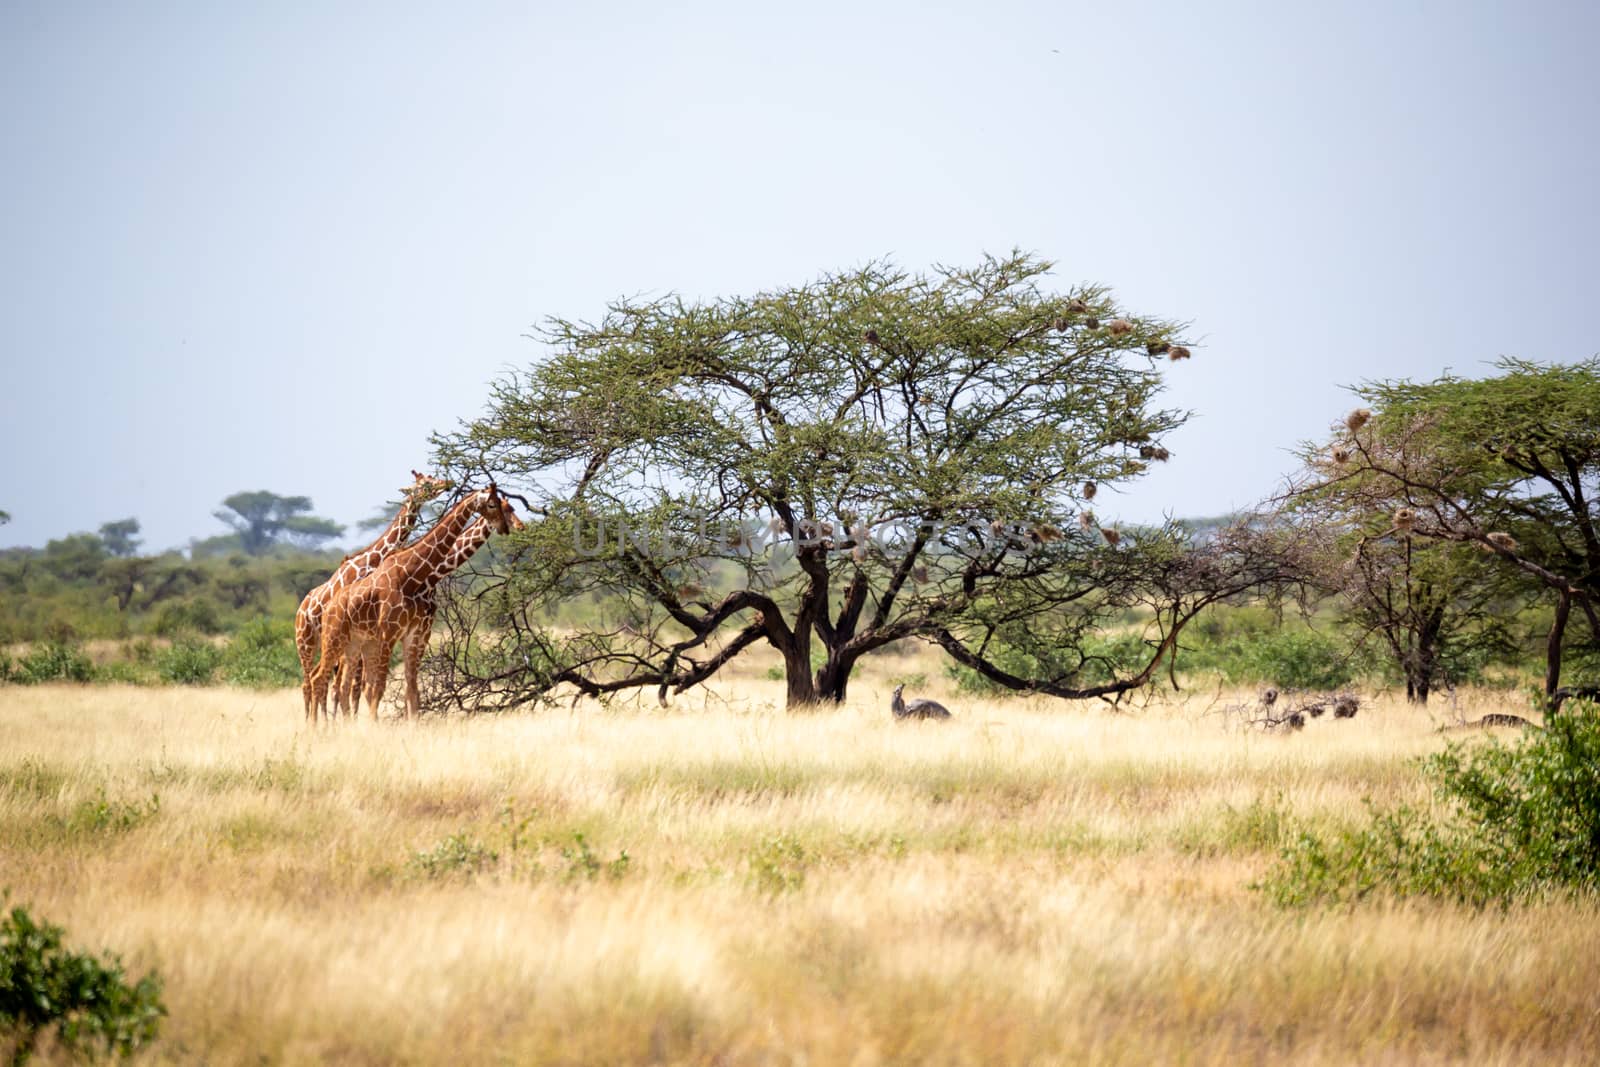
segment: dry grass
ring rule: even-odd
[[[932,690],[958,712],[951,724],[890,722],[886,671],[932,664],[884,660],[840,711],[789,717],[776,708],[782,685],[748,673],[667,712],[645,705],[403,725],[344,724],[311,735],[303,729],[299,694],[63,687],[0,688],[0,884],[37,913],[65,925],[73,945],[120,950],[132,967],[162,972],[172,1018],[145,1062],[815,1063],[1591,1063],[1600,1058],[1600,908],[1568,901],[1481,912],[1424,903],[1305,913],[1277,912],[1249,888],[1291,827],[1356,822],[1363,800],[1422,799],[1409,759],[1442,744],[1429,718],[1385,700],[1348,723],[1321,719],[1289,738],[1227,732],[1207,699],[1160,703],[1129,714],[1046,701],[980,701]]]

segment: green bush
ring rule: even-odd
[[[223,629],[217,606],[209,600],[195,599],[184,601],[169,602],[162,605],[150,626],[151,630],[159,636],[173,637],[192,632],[210,635],[218,634]]]
[[[1277,624],[1241,611],[1236,619],[1210,620],[1186,630],[1179,663],[1185,671],[1214,674],[1230,684],[1270,683],[1283,688],[1332,689],[1346,685],[1358,675],[1361,667],[1346,648],[1331,637],[1312,630],[1282,628]]]
[[[580,830],[572,833],[573,845],[560,848],[560,854],[566,865],[564,879],[570,882],[583,880],[592,881],[604,874],[609,880],[616,881],[624,877],[632,861],[626,850],[621,850],[616,858],[610,861],[604,861],[594,853],[585,836]]]
[[[152,665],[130,660],[114,660],[98,668],[95,673],[97,681],[138,685],[154,685],[160,680],[157,672]]]
[[[788,834],[764,839],[751,849],[747,857],[750,883],[760,893],[771,896],[797,891],[804,887],[807,870],[811,866],[812,858],[800,842]]]
[[[211,683],[223,659],[223,651],[214,645],[195,637],[178,637],[170,647],[158,653],[156,657],[157,673],[161,680],[170,684],[203,685]]]
[[[1236,670],[1246,677],[1230,678],[1229,681],[1265,681],[1287,688],[1330,689],[1341,687],[1351,681],[1354,671],[1345,650],[1331,638],[1309,631],[1282,631],[1250,643],[1236,662]]]
[[[287,619],[276,620],[261,616],[245,624],[229,644],[222,658],[222,675],[227,684],[262,689],[296,686],[301,682],[301,667],[295,644],[293,622]]]
[[[147,802],[110,801],[102,787],[94,800],[81,802],[65,821],[64,828],[67,833],[75,835],[111,835],[128,832],[156,818],[160,812],[159,796],[153,794]]]
[[[155,1038],[166,1009],[161,1000],[161,979],[153,972],[129,985],[120,962],[113,954],[102,961],[88,955],[69,952],[62,947],[64,929],[46,922],[37,922],[23,909],[17,906],[0,926],[0,1025],[12,1042],[12,1064],[26,1063],[42,1034],[54,1025],[60,1045],[73,1052],[92,1052],[98,1044],[106,1053],[126,1055]]]
[[[59,641],[50,641],[33,649],[10,670],[9,680],[23,684],[33,684],[52,681],[88,682],[94,680],[95,670],[89,658],[77,646]]]
[[[435,879],[461,875],[473,875],[497,863],[499,854],[465,833],[459,833],[445,838],[430,850],[414,852],[408,861],[408,868],[425,877]]]
[[[1553,718],[1544,730],[1530,730],[1517,742],[1458,743],[1420,763],[1432,785],[1437,816],[1408,807],[1370,813],[1368,825],[1325,839],[1303,832],[1283,851],[1280,864],[1260,885],[1279,903],[1294,905],[1321,900],[1355,900],[1377,893],[1442,897],[1479,905],[1551,888],[1600,889],[1600,711],[1582,703]]]

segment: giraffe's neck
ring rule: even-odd
[[[409,573],[425,573],[438,567],[474,516],[478,493],[464,498],[439,519],[429,531],[410,546],[395,553],[388,558]]]
[[[494,532],[486,519],[480,517],[461,533],[439,565],[439,569],[444,573],[451,573],[465,564],[487,540]]]
[[[385,555],[402,545],[414,529],[424,502],[420,494],[408,492],[405,496],[401,509],[379,537],[357,555],[363,555],[370,552],[377,551]]]

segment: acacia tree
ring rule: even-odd
[[[1305,498],[1334,493],[1378,522],[1379,536],[1471,545],[1529,588],[1540,591],[1552,604],[1552,622],[1546,641],[1545,692],[1558,693],[1573,607],[1587,623],[1586,646],[1600,646],[1600,514],[1600,358],[1557,367],[1506,358],[1498,376],[1474,380],[1447,376],[1425,384],[1402,381],[1367,383],[1357,391],[1371,407],[1354,411],[1290,495]]]
[[[1336,491],[1309,493],[1287,501],[1291,510],[1282,519],[1303,526],[1303,544],[1315,547],[1305,552],[1307,584],[1322,594],[1335,597],[1344,627],[1355,635],[1354,652],[1375,641],[1405,681],[1407,701],[1424,705],[1433,689],[1465,677],[1493,653],[1506,652],[1510,646],[1506,625],[1507,607],[1519,599],[1483,557],[1464,546],[1393,532],[1388,515],[1364,512]],[[1326,465],[1323,456],[1307,456],[1310,466]]]
[[[704,681],[748,647],[765,640],[783,655],[790,706],[844,700],[852,670],[864,655],[905,637],[930,641],[1000,684],[1067,697],[1111,696],[1147,683],[1193,613],[1261,578],[1225,539],[1199,552],[1176,529],[1102,530],[1087,500],[1169,457],[1161,441],[1186,415],[1156,406],[1164,357],[1187,358],[1179,323],[1127,313],[1099,286],[1052,294],[1041,287],[1050,264],[1016,254],[918,276],[879,263],[784,290],[705,303],[619,300],[598,323],[551,320],[541,332],[551,355],[495,385],[486,415],[435,440],[439,467],[464,479],[476,471],[544,489],[549,515],[517,535],[503,565],[480,574],[471,599],[444,606],[449,686],[477,685],[477,700],[509,677],[539,688],[563,680],[592,695],[654,685],[663,696]],[[1143,669],[1091,685],[1083,683],[1084,638],[1114,613],[1149,606],[1157,618]],[[621,605],[618,619],[548,633],[540,621],[585,596]],[[1001,641],[1050,645],[1054,667],[1042,677],[1019,676],[994,661]]]
[[[115,557],[124,558],[136,556],[141,540],[137,536],[142,528],[137,518],[130,518],[106,522],[100,526],[98,533],[108,552]]]
[[[265,490],[238,492],[223,500],[224,510],[214,511],[214,516],[234,530],[240,540],[240,546],[247,554],[258,555],[267,551],[273,544],[286,541],[314,547],[341,534],[344,528],[331,520],[308,514],[314,505],[306,496],[283,497]]]

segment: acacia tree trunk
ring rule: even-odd
[[[841,704],[846,698],[849,678],[860,655],[837,648],[829,648],[824,662],[813,671],[811,663],[811,635],[802,638],[796,637],[779,646],[784,656],[788,707],[792,710],[823,704]]]
[[[785,629],[780,635],[769,635],[769,641],[776,646],[784,658],[786,685],[786,703],[788,708],[793,709],[816,704],[819,700],[812,676],[810,664],[810,637],[808,633],[789,631]]]
[[[1444,619],[1444,611],[1441,605],[1427,615],[1417,632],[1414,653],[1407,665],[1407,702],[1426,705],[1431,690],[1431,683],[1438,659],[1438,642]]]
[[[855,657],[833,653],[816,673],[816,687],[820,698],[828,700],[836,704],[842,703],[846,697],[849,677],[855,663]]]
[[[1571,595],[1563,591],[1558,596],[1554,617],[1547,641],[1547,665],[1545,683],[1546,696],[1550,699],[1552,711],[1558,706],[1554,700],[1560,681],[1564,632],[1569,618],[1571,606]]]

